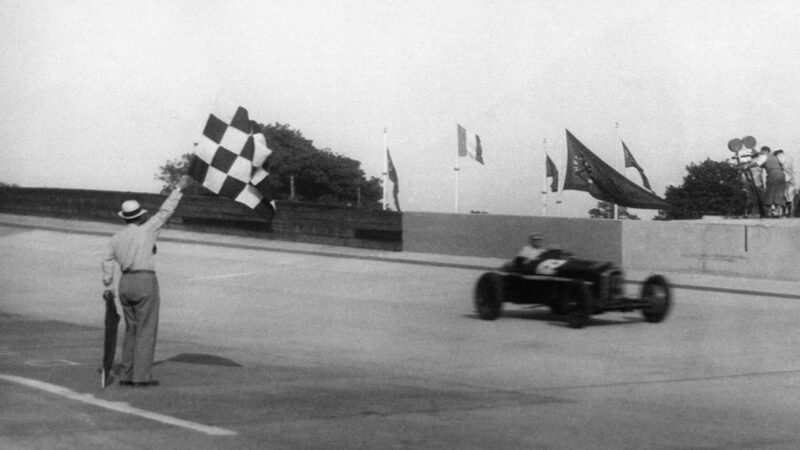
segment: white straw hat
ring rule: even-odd
[[[142,209],[138,201],[134,200],[128,200],[122,203],[121,210],[117,213],[120,217],[127,220],[134,219],[148,212],[146,209]]]

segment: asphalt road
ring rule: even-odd
[[[571,330],[562,319],[542,309],[511,307],[495,322],[480,321],[473,313],[471,293],[480,269],[382,260],[362,251],[342,256],[181,242],[176,240],[159,243],[158,269],[163,299],[155,375],[162,383],[157,388],[100,387],[97,371],[102,357],[103,308],[99,258],[106,236],[0,226],[0,448],[128,449],[133,448],[679,448],[800,448],[800,334],[796,331],[800,310],[798,298],[677,288],[673,312],[663,324],[646,324],[637,312],[600,315],[584,330]]]

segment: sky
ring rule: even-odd
[[[598,202],[580,190],[548,194],[543,208],[545,152],[556,162],[563,182],[566,154],[565,129],[569,130],[592,151],[636,182],[642,182],[634,168],[624,169],[620,140],[624,140],[660,196],[669,185],[681,185],[689,163],[730,158],[727,141],[747,136],[797,158],[800,149],[800,1],[573,0],[382,0],[158,1],[0,0],[0,182],[23,186],[158,192],[162,184],[155,179],[161,165],[190,151],[217,99],[243,105],[257,122],[289,124],[316,145],[359,161],[368,177],[382,175],[386,142],[398,172],[401,208],[408,211],[509,214],[583,217]],[[485,165],[457,156],[457,123],[481,137]],[[646,217],[653,211],[631,210]]]

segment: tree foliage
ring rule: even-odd
[[[291,129],[288,125],[277,123],[267,126],[252,121],[252,128],[263,133],[272,152],[266,163],[266,167],[269,174],[268,181],[273,197],[278,200],[291,199],[291,177],[294,176],[295,194],[294,200],[316,203],[359,206],[375,209],[380,208],[382,195],[381,179],[374,177],[367,179],[359,161],[334,153],[329,149],[318,149],[314,147],[312,141],[305,138],[300,131]],[[164,183],[162,193],[170,191],[175,185],[180,176],[185,173],[193,155],[188,152],[177,159],[169,161],[159,168],[156,178]],[[210,194],[196,182],[187,188],[187,193]]]
[[[164,165],[159,167],[159,171],[154,178],[163,182],[161,193],[165,194],[174,189],[177,184],[180,177],[187,172],[188,166],[194,153],[185,153],[179,158],[173,160],[167,161]],[[193,181],[184,189],[184,193],[196,195],[208,195],[210,193],[197,183]]]
[[[614,206],[611,202],[599,201],[596,208],[589,209],[589,214],[591,218],[612,219],[614,218]],[[629,212],[626,207],[618,206],[617,213],[618,219],[639,220],[639,217]]]
[[[331,204],[356,205],[360,202],[361,206],[369,208],[379,208],[382,195],[381,180],[375,177],[366,178],[359,161],[334,153],[329,149],[318,149],[314,147],[312,141],[305,138],[300,131],[291,129],[288,125],[277,123],[271,125],[254,124],[265,136],[269,146],[273,152],[267,162],[270,184],[274,196],[279,199],[288,199],[291,193],[291,175],[295,178],[295,199],[301,201]]]
[[[739,168],[726,161],[715,161],[707,159],[701,163],[692,163],[686,167],[687,173],[681,186],[668,186],[665,193],[665,199],[670,206],[665,210],[661,210],[655,219],[660,220],[687,219],[698,219],[705,215],[739,216],[745,214],[746,204],[746,198],[745,185]]]

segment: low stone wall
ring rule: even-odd
[[[375,249],[397,251],[402,251],[402,226],[400,213],[395,212],[293,202],[279,202],[276,215],[272,222],[272,235],[273,239]]]
[[[402,234],[400,213],[395,212],[293,202],[278,202],[275,216],[271,223],[239,203],[219,197],[185,196],[167,226],[198,231],[207,231],[292,241],[397,251],[402,250]],[[157,211],[164,199],[164,195],[132,192],[39,188],[2,188],[0,192],[0,211],[4,213],[102,221],[120,223],[116,213],[124,200],[134,198],[152,212]]]

